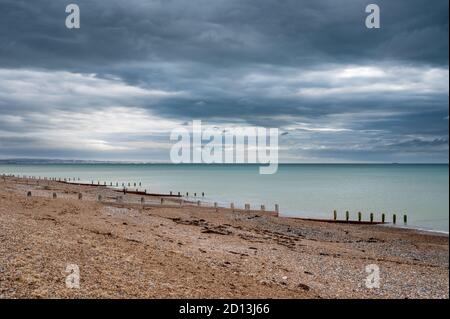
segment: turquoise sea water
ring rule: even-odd
[[[96,181],[142,183],[141,189],[153,192],[179,192],[199,195],[205,191],[207,201],[216,201],[224,205],[234,202],[238,207],[248,203],[255,207],[265,204],[267,209],[272,209],[275,203],[279,204],[282,215],[315,218],[330,218],[334,209],[338,211],[340,218],[344,218],[345,211],[349,210],[352,218],[356,219],[358,210],[362,212],[365,219],[369,219],[369,213],[373,211],[376,219],[381,219],[381,213],[386,213],[390,222],[393,213],[398,213],[398,224],[402,224],[402,214],[408,213],[408,227],[447,232],[449,228],[449,172],[448,165],[373,165],[293,164],[280,165],[277,173],[273,175],[259,175],[259,166],[253,165],[181,165],[159,164],[45,164],[41,165],[0,165],[0,174],[15,174],[46,177],[71,178],[79,178],[84,182]]]

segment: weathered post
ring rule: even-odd
[[[346,211],[346,220],[348,223],[349,219],[349,211]]]
[[[406,225],[408,221],[407,214],[404,214],[403,218],[404,216],[404,224]]]
[[[362,213],[360,212],[358,212],[358,222],[361,222],[362,220]]]
[[[337,218],[337,212],[335,209],[333,212],[333,218],[336,222]]]
[[[250,204],[245,204],[245,210],[248,211],[250,210]]]
[[[164,198],[162,198],[160,200],[162,206],[164,203]]]
[[[82,196],[83,198],[82,193],[79,193],[78,195],[78,199],[81,200],[82,200]]]
[[[27,196],[27,197],[31,197],[32,195],[31,191],[28,191]]]
[[[372,213],[370,213],[370,222],[373,223],[374,221],[374,214]]]
[[[393,224],[396,224],[397,217],[396,214],[393,214]]]
[[[275,204],[275,211],[278,215],[279,213],[279,204]]]
[[[234,207],[235,209],[234,203],[231,203],[230,205],[230,209],[231,209],[233,213],[234,211]]]
[[[102,196],[100,195],[98,195],[98,201],[102,202],[100,201],[102,201]]]
[[[205,193],[203,191],[202,193],[202,197],[205,197]]]
[[[55,193],[53,193],[53,199],[56,199],[57,198],[57,194]]]
[[[215,211],[218,212],[218,204],[216,201],[214,204]]]
[[[382,223],[385,223],[385,213],[382,213]]]
[[[265,209],[265,205],[261,205],[261,211],[263,211],[264,213]]]
[[[201,206],[201,201],[197,201],[197,206]]]

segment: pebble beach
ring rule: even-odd
[[[6,177],[0,180],[0,298],[303,298],[355,298],[360,299],[449,298],[449,256],[448,235],[376,225],[338,224],[277,217],[271,212],[236,210],[203,206],[188,202],[181,204],[179,198],[165,198],[162,206],[160,196],[146,196],[143,203],[139,195],[122,193],[107,187],[75,185],[53,181],[39,181],[23,178]],[[68,265],[75,265],[79,270],[79,288],[67,287]],[[377,287],[367,284],[374,266],[379,270]]]

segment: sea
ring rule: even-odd
[[[335,209],[339,219],[345,219],[345,212],[349,211],[351,219],[356,220],[358,212],[362,212],[363,220],[368,220],[372,212],[376,221],[381,220],[381,214],[385,214],[387,221],[392,222],[393,214],[397,215],[397,226],[444,233],[449,234],[449,164],[280,164],[277,173],[272,175],[259,175],[259,165],[149,164],[100,164],[40,164],[34,165],[10,164],[0,165],[0,174],[10,174],[40,177],[69,179],[87,183],[95,182],[133,185],[129,187],[154,193],[181,193],[189,199],[196,199],[211,203],[216,202],[221,206],[228,207],[232,202],[237,207],[243,207],[247,202],[253,210],[265,205],[266,210],[274,210],[275,204],[279,205],[280,215],[288,217],[315,218],[331,219]],[[404,214],[408,216],[407,224],[402,223]]]

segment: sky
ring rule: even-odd
[[[193,120],[218,127],[257,126],[279,129],[280,162],[319,163],[368,162],[449,163],[449,105],[448,0],[310,0],[57,0],[0,0],[0,158],[39,158],[160,162],[169,161],[170,133],[176,127],[188,127]],[[365,27],[366,5],[374,2],[381,8],[381,29],[369,29]],[[71,3],[79,4],[81,14],[81,29],[67,29],[65,7]]]

